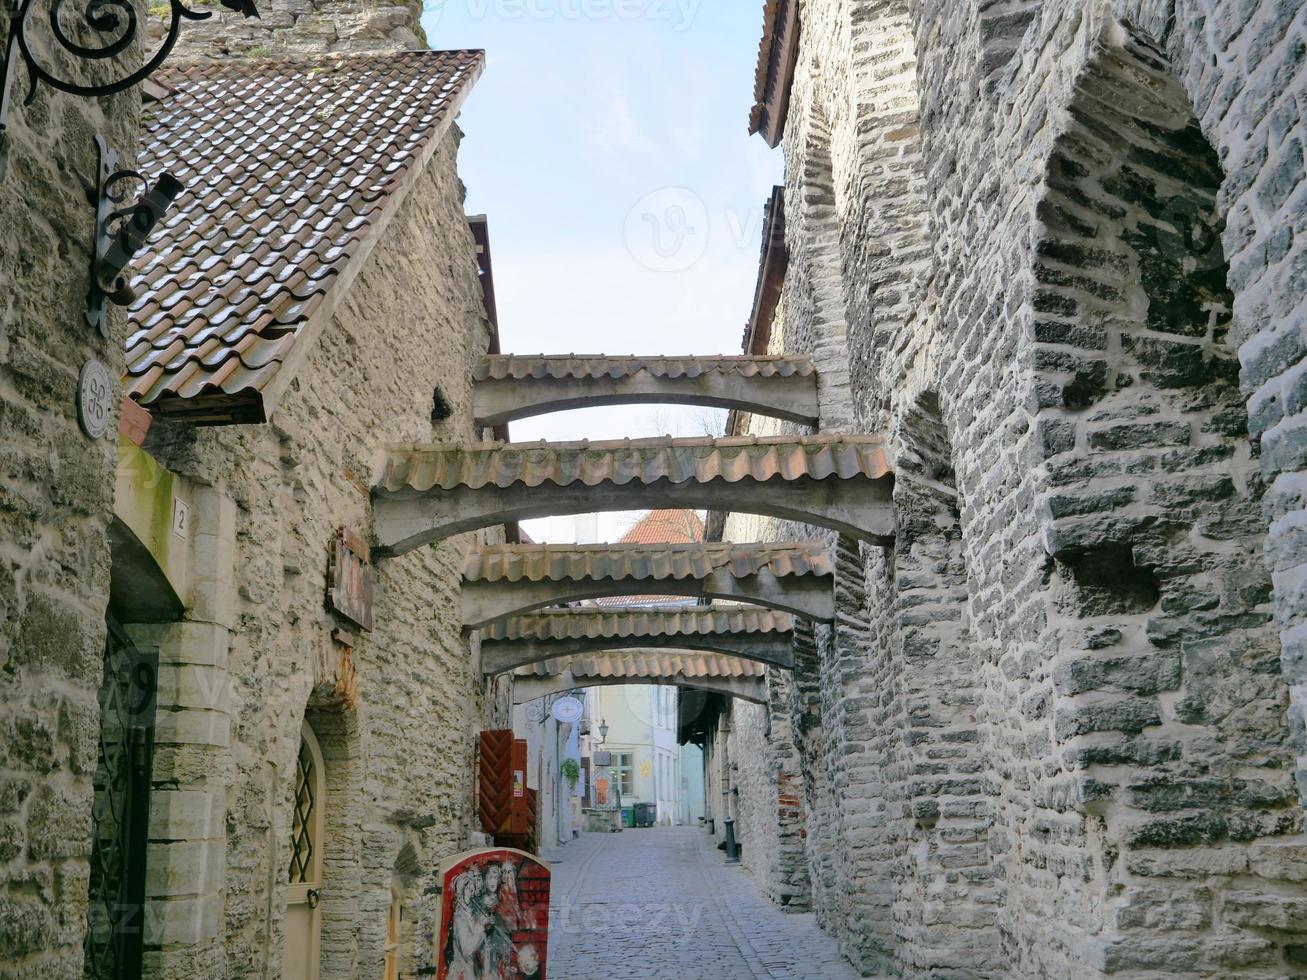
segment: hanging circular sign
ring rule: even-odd
[[[91,359],[84,364],[79,374],[77,396],[77,414],[79,424],[85,434],[92,439],[100,439],[108,432],[112,419],[114,385],[107,368],[99,360]]]
[[[574,723],[580,718],[583,712],[583,706],[580,700],[572,697],[566,697],[555,702],[552,707],[551,712],[554,719],[561,723]]]

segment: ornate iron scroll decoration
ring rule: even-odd
[[[181,181],[165,172],[152,187],[140,171],[118,168],[117,153],[108,148],[104,138],[97,134],[94,138],[98,156],[96,184],[90,190],[96,213],[94,250],[90,290],[87,302],[87,319],[107,340],[109,332],[105,306],[106,300],[119,305],[129,305],[136,297],[126,271],[131,260],[183,189]],[[136,183],[145,189],[135,204],[124,206],[129,191]]]
[[[123,77],[102,84],[84,84],[60,77],[40,63],[33,53],[28,31],[29,16],[35,10],[37,0],[0,0],[9,4],[10,21],[0,84],[0,135],[5,130],[16,66],[19,56],[28,69],[30,89],[24,100],[25,105],[33,102],[41,82],[66,93],[88,97],[112,95],[137,85],[161,66],[171,52],[179,36],[182,20],[205,20],[212,16],[210,12],[192,11],[179,0],[170,0],[170,22],[162,47],[139,68]],[[94,62],[115,59],[135,42],[140,25],[140,17],[132,0],[86,0],[80,15],[81,21],[103,39],[102,43],[87,45],[78,42],[65,30],[64,8],[81,0],[41,0],[49,5],[47,29],[57,48],[79,60]],[[221,0],[222,5],[249,17],[258,15],[253,0]]]

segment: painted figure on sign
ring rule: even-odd
[[[533,945],[527,944],[518,948],[516,952],[517,960],[517,969],[518,975],[529,980],[540,977],[540,965],[537,952]]]
[[[465,872],[455,880],[453,918],[446,954],[449,980],[476,980],[484,975],[480,970],[479,955],[490,920],[476,909],[476,894],[481,886],[481,875],[473,869]]]
[[[522,910],[517,891],[516,867],[511,861],[505,861],[501,866],[501,880],[498,907],[499,913],[509,933],[515,932],[520,928],[532,928],[529,924],[523,921]]]
[[[544,980],[548,935],[549,867],[525,852],[503,848],[466,854],[442,866],[441,925],[436,947],[437,975],[440,980]]]
[[[502,878],[502,867],[498,864],[491,864],[484,871],[483,885],[479,898],[480,912],[487,923],[484,943],[482,949],[482,976],[512,980],[514,974],[511,970],[513,947],[509,929],[503,918],[500,906]]]

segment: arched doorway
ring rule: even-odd
[[[324,873],[323,848],[327,798],[324,760],[318,741],[308,722],[302,725],[300,749],[297,755],[294,790],[283,969],[283,980],[317,980],[319,974],[320,942],[322,924],[321,897]]]

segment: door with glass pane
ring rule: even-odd
[[[296,767],[292,820],[292,845],[290,861],[283,972],[284,980],[318,980],[326,793],[325,773],[321,750],[310,726],[306,723],[303,727]]]

